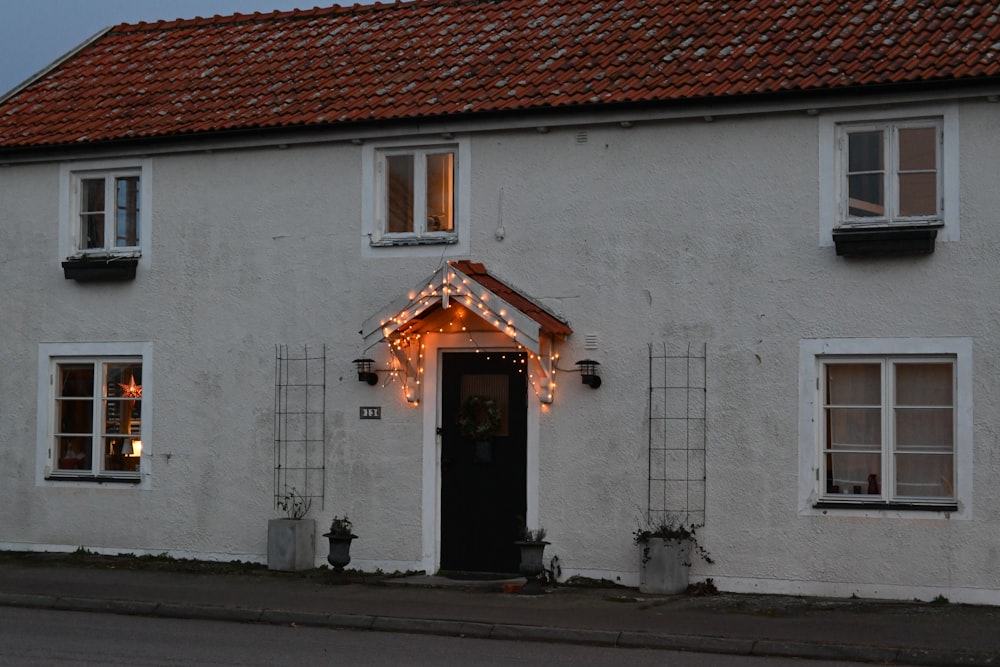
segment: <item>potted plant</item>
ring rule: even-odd
[[[328,539],[329,545],[329,553],[327,559],[338,577],[342,579],[344,567],[351,562],[350,549],[352,541],[358,537],[353,533],[353,524],[346,515],[342,517],[334,516],[331,522],[329,532],[322,535]]]
[[[284,571],[300,571],[315,568],[315,520],[305,518],[311,506],[311,499],[303,497],[294,487],[286,488],[285,494],[276,499],[276,507],[286,513],[284,518],[271,519],[268,523],[267,556],[268,569]]]
[[[660,523],[637,529],[634,534],[634,541],[641,548],[640,563],[640,592],[658,594],[675,594],[685,592],[689,586],[690,558],[693,549],[707,564],[714,562],[704,548],[697,542],[696,531],[699,526],[683,523],[676,515],[666,515]]]
[[[547,531],[541,527],[537,529],[530,529],[525,526],[522,530],[521,539],[514,542],[520,549],[520,559],[519,572],[528,579],[522,590],[523,594],[537,594],[543,592],[545,582],[547,578],[543,560],[544,548],[550,543],[544,539]]]

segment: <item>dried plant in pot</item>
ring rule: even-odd
[[[698,543],[696,532],[700,526],[683,522],[678,516],[667,514],[660,521],[638,528],[634,533],[634,541],[640,548],[640,592],[656,594],[676,594],[685,592],[688,588],[692,553],[696,554],[707,563],[714,562],[706,550]]]
[[[285,518],[270,519],[268,523],[267,556],[268,569],[280,571],[299,571],[315,568],[315,520],[305,518],[311,507],[311,498],[304,497],[293,487],[286,487],[285,493],[275,499],[275,507],[285,513]]]

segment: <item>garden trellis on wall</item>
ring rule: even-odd
[[[705,521],[706,466],[706,399],[707,379],[706,344],[695,350],[689,343],[680,348],[671,348],[665,343],[649,344],[649,462],[647,518],[652,525],[657,525],[671,517],[677,517],[686,524],[703,525]]]
[[[325,345],[311,347],[307,345],[292,350],[286,345],[277,345],[275,366],[274,471],[274,499],[276,505],[292,489],[315,509],[322,509],[325,495],[325,454],[326,354]]]

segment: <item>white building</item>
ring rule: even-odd
[[[320,527],[346,512],[356,527],[352,566],[368,570],[511,570],[519,525],[544,526],[564,579],[575,574],[637,584],[638,553],[631,537],[641,521],[675,512],[694,524],[714,563],[694,562],[692,574],[725,590],[931,599],[1000,604],[998,326],[1000,114],[1000,9],[988,2],[927,2],[918,9],[852,1],[805,7],[749,3],[422,0],[418,2],[113,27],[0,100],[0,208],[2,215],[0,350],[0,548],[147,553],[264,561],[268,522],[289,487],[306,497]],[[599,361],[597,389],[580,381],[582,360]],[[355,360],[368,358],[375,385],[360,380]],[[317,536],[315,564],[327,555]]]

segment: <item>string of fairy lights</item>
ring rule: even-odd
[[[425,366],[424,359],[426,330],[415,327],[405,327],[435,303],[440,302],[442,310],[448,310],[454,301],[459,307],[454,310],[455,315],[448,324],[437,326],[437,333],[464,333],[475,352],[482,352],[482,347],[465,321],[465,313],[469,311],[515,342],[516,351],[524,355],[511,354],[512,363],[524,365],[518,372],[527,372],[529,385],[541,403],[551,403],[556,385],[555,372],[559,355],[554,353],[544,356],[529,349],[520,341],[531,338],[521,334],[515,320],[502,305],[494,307],[490,292],[463,275],[459,281],[458,274],[449,268],[444,274],[439,284],[429,283],[418,293],[410,293],[408,305],[395,315],[379,323],[383,337],[381,341],[387,344],[391,353],[390,367],[383,387],[400,378],[406,400],[411,403],[418,404]],[[534,362],[539,372],[533,372],[529,360]]]

